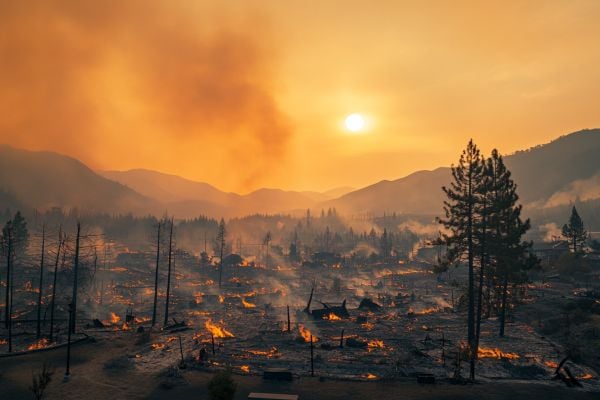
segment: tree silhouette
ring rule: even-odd
[[[575,253],[582,250],[585,243],[588,237],[588,234],[584,227],[583,221],[579,215],[577,211],[575,206],[573,206],[570,218],[568,224],[565,224],[562,229],[562,234],[568,241],[572,247],[572,251]]]

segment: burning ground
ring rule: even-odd
[[[300,274],[297,268],[268,268],[239,267],[226,271],[223,288],[219,291],[214,270],[175,270],[168,325],[163,329],[164,290],[158,293],[160,308],[156,328],[149,327],[152,310],[153,286],[146,270],[132,265],[112,265],[101,272],[105,284],[96,286],[83,304],[76,339],[91,337],[103,343],[126,341],[133,343],[127,350],[114,349],[112,359],[106,361],[105,369],[150,376],[162,374],[185,362],[185,375],[219,370],[230,366],[238,375],[259,376],[267,369],[281,368],[304,380],[311,375],[310,341],[312,335],[314,375],[324,378],[363,381],[382,381],[411,379],[420,374],[432,374],[439,380],[449,380],[467,368],[463,342],[465,334],[462,289],[451,282],[462,279],[462,269],[443,280],[437,279],[426,264],[409,263],[372,269],[307,268]],[[549,380],[567,352],[558,342],[538,333],[528,315],[543,296],[549,295],[557,289],[547,284],[531,284],[522,295],[520,302],[525,304],[511,313],[507,337],[497,338],[497,320],[483,320],[477,375],[480,381],[519,380],[535,381],[554,386],[563,384]],[[25,313],[16,319],[16,351],[55,346],[65,341],[64,319],[54,342],[31,340],[31,326]],[[583,384],[583,391],[596,391],[600,386],[597,372],[587,365],[570,360],[568,366]],[[6,351],[6,344],[0,344],[0,351]],[[288,305],[290,314],[289,331],[287,315]],[[314,292],[309,306],[311,287]]]

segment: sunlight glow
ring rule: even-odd
[[[348,115],[345,120],[345,126],[349,131],[354,132],[359,132],[363,130],[365,126],[365,120],[364,118],[361,114],[355,113]]]

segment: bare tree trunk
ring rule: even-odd
[[[52,291],[51,315],[50,318],[50,332],[49,337],[51,341],[53,337],[54,322],[54,318],[55,302],[56,294],[57,274],[61,248],[64,243],[64,239],[62,236],[62,225],[59,228],[59,241],[58,243],[54,269]],[[65,252],[63,251],[62,264],[64,268]]]
[[[219,271],[219,288],[221,288],[222,283],[222,279],[223,261],[224,245],[224,241],[222,238],[220,245],[220,252]]]
[[[8,227],[8,233],[7,260],[7,282],[6,301],[5,305],[6,311],[6,326],[8,329],[8,351],[12,353],[12,292],[13,288],[11,284],[12,277],[11,273],[12,263],[12,256],[13,258],[12,249],[12,227]]]
[[[79,260],[80,240],[80,224],[78,221],[77,226],[76,245],[75,252],[75,256],[73,270],[73,283],[72,306],[72,317],[70,329],[71,333],[76,333],[76,323],[77,301],[78,275]]]
[[[36,334],[36,338],[39,339],[41,335],[41,315],[42,299],[43,277],[44,264],[45,246],[45,224],[42,227],[42,245],[41,254],[40,269],[39,288],[37,310],[37,319]]]
[[[481,327],[481,323],[483,304],[483,293],[484,277],[486,261],[486,257],[487,221],[487,216],[486,201],[484,196],[483,208],[481,242],[480,269],[477,310],[476,321],[475,344],[475,352],[474,356],[477,360],[479,346]]]
[[[166,301],[165,308],[164,325],[166,326],[168,322],[169,305],[170,295],[171,268],[172,262],[172,247],[173,225],[173,219],[172,217],[170,228],[169,246],[168,253],[168,274],[167,278]]]
[[[473,239],[473,209],[472,176],[471,166],[469,166],[469,171],[468,194],[469,199],[468,210],[468,225],[467,230],[468,252],[468,333],[468,341],[471,355],[470,358],[470,379],[474,381],[475,373],[475,352],[476,352],[474,340],[474,268]]]
[[[160,250],[160,241],[161,223],[159,220],[157,231],[157,240],[156,263],[155,273],[154,292],[153,310],[152,319],[152,326],[154,326],[156,321],[157,298],[158,282],[159,272]]]
[[[7,257],[6,256],[7,264],[7,277],[6,281],[5,302],[5,328],[9,328],[10,315],[9,309],[9,305],[11,289],[11,275],[12,241],[12,227],[8,226],[7,230],[8,238],[8,242]]]
[[[506,272],[504,279],[502,293],[501,315],[500,316],[500,329],[499,336],[502,337],[504,336],[506,311],[508,278],[508,272]]]

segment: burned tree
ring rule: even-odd
[[[154,326],[156,322],[157,299],[158,293],[158,283],[159,273],[160,251],[161,229],[161,221],[159,221],[157,228],[157,238],[156,261],[155,269],[154,286],[153,310],[152,317],[152,326]]]
[[[575,206],[573,206],[570,218],[568,223],[563,226],[562,230],[562,234],[572,247],[572,252],[575,253],[582,251],[584,245],[588,237],[588,234],[584,227],[583,221],[579,215],[577,211]]]
[[[41,247],[40,268],[40,272],[38,292],[37,313],[36,338],[39,339],[41,335],[41,314],[42,302],[43,278],[44,268],[45,244],[45,223],[42,226],[42,240]]]
[[[54,325],[54,314],[56,299],[56,293],[57,277],[59,260],[61,256],[61,248],[63,249],[62,258],[62,267],[64,267],[65,259],[65,253],[64,248],[66,239],[62,232],[62,224],[59,228],[58,239],[54,269],[53,277],[52,294],[52,299],[50,313],[50,326],[49,337],[51,341],[53,337]]]
[[[169,304],[170,298],[170,286],[171,276],[172,260],[172,256],[173,252],[172,251],[173,229],[174,222],[173,217],[170,222],[170,233],[169,237],[168,258],[168,268],[167,279],[166,298],[165,307],[164,326],[168,325]]]
[[[7,221],[2,231],[1,253],[5,258],[7,267],[6,278],[5,301],[5,327],[9,328],[10,319],[9,317],[12,300],[14,276],[13,271],[15,264],[25,252],[27,248],[29,239],[29,234],[27,228],[27,224],[21,213],[17,211],[12,220]]]
[[[219,289],[222,284],[222,280],[223,260],[226,241],[226,229],[225,222],[223,218],[221,218],[218,228],[217,236],[216,240],[219,251],[220,256],[219,263]]]
[[[69,321],[69,330],[71,333],[75,333],[76,327],[77,296],[78,282],[79,255],[80,249],[80,235],[81,227],[79,221],[77,224],[76,242],[75,253],[73,268],[73,281],[72,304],[72,316]]]

